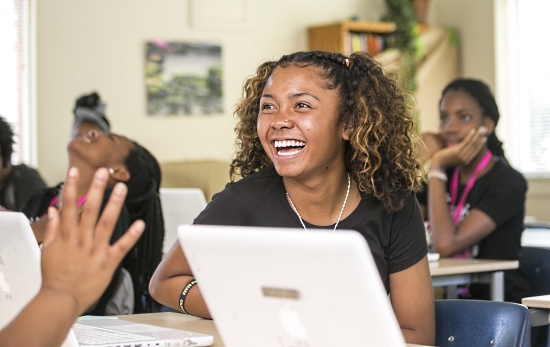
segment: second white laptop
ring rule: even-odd
[[[324,347],[347,346],[381,346],[406,347],[404,339],[369,249],[364,237],[354,231],[339,230],[335,232],[320,230],[305,231],[301,229],[188,225],[178,227],[179,239],[218,330],[226,347],[254,347],[307,346]]]

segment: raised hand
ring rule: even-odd
[[[125,199],[127,189],[125,185],[120,183],[115,186],[107,204],[98,220],[99,213],[108,178],[108,173],[106,169],[99,169],[96,173],[88,193],[87,199],[80,213],[77,201],[76,185],[79,175],[77,168],[71,168],[65,182],[62,199],[63,203],[61,213],[53,207],[48,211],[49,221],[42,249],[42,290],[50,290],[69,295],[75,300],[79,314],[83,312],[103,293],[110,281],[116,268],[124,256],[138,240],[144,228],[144,222],[136,221],[122,237],[114,244],[110,245],[109,241]]]

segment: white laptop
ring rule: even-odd
[[[160,188],[160,197],[165,226],[165,235],[163,245],[163,254],[167,254],[170,249],[177,240],[177,226],[184,224],[192,224],[194,220],[199,214],[206,207],[207,203],[204,194],[200,188]]]
[[[7,325],[25,306],[38,292],[41,283],[40,264],[40,251],[28,220],[22,213],[10,212],[0,212],[0,329]],[[106,318],[77,321],[71,330],[63,346],[68,347],[91,346],[102,347],[109,346],[113,347],[179,346],[191,345],[196,346],[210,346],[213,342],[213,336],[208,334],[202,334],[176,329],[170,329],[116,319]],[[123,343],[116,343],[116,341],[126,341]],[[33,331],[31,326],[28,331]],[[94,343],[84,341],[96,341]]]
[[[179,239],[221,337],[226,347],[254,347],[307,346],[324,347],[347,346],[382,346],[402,347],[406,345],[396,318],[365,239],[358,232],[339,230],[334,233],[322,230],[306,231],[299,229],[193,225],[178,227]]]

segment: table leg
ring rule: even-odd
[[[491,274],[491,300],[494,301],[504,301],[504,272],[502,271],[497,271]]]

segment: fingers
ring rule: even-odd
[[[480,151],[483,147],[487,139],[487,128],[481,127],[476,130],[474,129],[468,134],[466,138],[463,142],[464,144],[460,156],[463,163],[467,165],[478,155]]]
[[[71,167],[68,172],[64,185],[62,199],[64,207],[60,222],[62,227],[60,231],[62,237],[68,237],[74,231],[78,230],[78,222],[77,191],[77,183],[79,176],[79,170],[75,167]]]
[[[93,233],[101,207],[104,193],[108,179],[108,172],[106,168],[101,168],[96,171],[87,195],[86,202],[82,207],[82,213],[80,223],[80,227],[91,232],[82,236],[89,237],[94,237]]]
[[[111,252],[110,256],[112,260],[110,264],[118,264],[128,252],[135,244],[138,240],[142,234],[145,227],[145,223],[141,220],[136,220],[130,227],[125,234],[114,243],[111,247],[110,252]]]
[[[115,186],[103,211],[95,229],[95,236],[96,240],[99,245],[107,245],[109,241],[114,228],[116,224],[121,210],[124,203],[127,191],[127,188],[125,184],[119,182]]]
[[[54,207],[48,207],[48,221],[45,234],[43,243],[43,247],[48,247],[51,242],[59,235],[60,228],[59,211]]]

